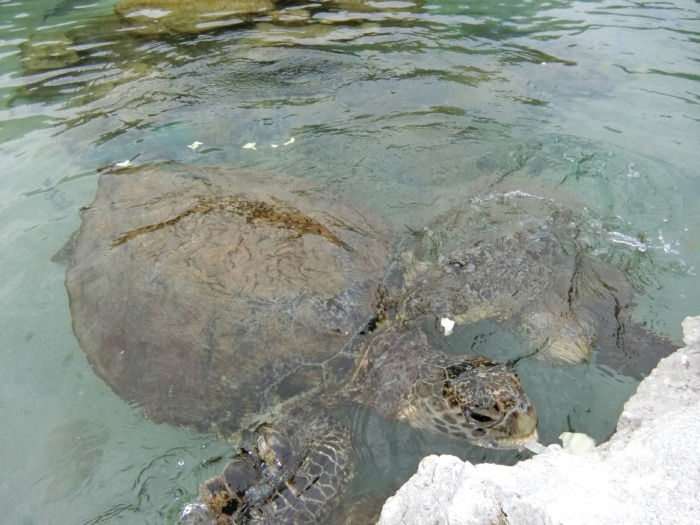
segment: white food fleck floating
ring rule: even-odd
[[[194,141],[193,143],[187,146],[189,148],[193,150],[195,150],[200,147],[203,143],[198,141]]]
[[[132,164],[130,160],[124,160],[126,161],[116,163],[115,166],[119,168],[126,168],[132,166]]]
[[[295,142],[295,139],[296,138],[292,137],[282,145],[286,145],[284,146],[291,144]]]
[[[256,142],[249,142],[243,145],[243,149],[250,149],[257,150],[256,146]]]
[[[440,323],[441,326],[444,330],[444,335],[448,337],[451,333],[452,334],[455,323],[455,321],[448,318],[441,318]]]
[[[593,450],[595,447],[595,441],[589,435],[582,433],[563,432],[559,437],[562,441],[562,445],[564,450],[572,454],[579,454]]]
[[[271,144],[272,149],[273,148],[276,148],[280,146],[277,144]]]

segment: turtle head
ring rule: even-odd
[[[475,444],[491,448],[522,448],[525,444],[537,440],[537,414],[534,406],[522,388],[518,377],[512,366],[491,361],[482,357],[461,357],[452,360],[447,364],[427,363],[413,389],[410,404],[401,412],[401,417],[414,427],[432,430],[460,439],[466,439]]]

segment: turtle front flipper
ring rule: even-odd
[[[530,344],[536,351],[537,358],[553,363],[564,365],[573,365],[583,363],[590,358],[598,336],[598,327],[596,323],[582,315],[575,313],[570,310],[553,308],[550,303],[549,307],[533,308],[521,315],[517,322],[519,331],[523,334]]]
[[[639,379],[646,377],[657,364],[660,359],[673,353],[677,347],[670,339],[647,328],[634,317],[629,306],[618,308],[593,303],[593,306],[570,308],[556,304],[550,297],[544,305],[531,308],[517,320],[518,328],[536,351],[536,357],[551,363],[563,365],[576,365],[587,361],[595,354],[596,364],[605,365],[622,374]]]
[[[299,410],[274,422],[261,424],[246,436],[237,456],[227,465],[222,473],[202,484],[199,502],[186,506],[181,523],[216,524],[221,522],[243,524],[314,524],[322,522],[335,509],[354,473],[355,455],[350,436],[347,430],[328,414],[320,413],[310,416],[310,410]]]
[[[622,312],[602,326],[597,342],[598,353],[596,362],[601,365],[605,365],[623,374],[640,380],[649,375],[661,359],[670,355],[678,348],[679,344],[643,325],[630,312]]]

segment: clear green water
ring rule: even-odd
[[[588,208],[610,237],[614,259],[638,261],[630,275],[640,290],[638,317],[680,343],[680,320],[700,311],[700,283],[695,274],[700,262],[700,4],[687,0],[671,2],[480,2],[428,1],[419,8],[361,16],[355,23],[326,23],[333,14],[318,14],[316,23],[297,28],[263,24],[184,39],[128,41],[94,25],[93,18],[110,14],[113,1],[0,0],[0,424],[0,507],[3,522],[21,524],[154,523],[172,521],[200,483],[223,465],[201,463],[228,453],[227,445],[211,437],[149,422],[113,394],[91,371],[72,333],[62,268],[49,260],[79,225],[78,209],[94,199],[97,167],[127,159],[140,162],[178,159],[195,165],[220,163],[288,172],[339,188],[380,208],[399,228],[418,228],[477,188],[485,191],[498,182]],[[604,440],[612,431],[624,401],[638,383],[592,365],[564,369],[526,362],[519,371],[540,412],[542,441],[551,444],[562,431],[574,429]],[[366,444],[361,452],[367,488],[395,487],[413,472],[420,456],[446,451],[475,460],[514,462],[517,454],[476,449],[437,439],[358,411],[345,417]],[[19,46],[32,35],[83,26],[82,62],[62,70],[24,74]],[[520,344],[495,326],[481,325],[458,332],[448,343],[453,348],[476,341],[481,352]],[[196,140],[204,144],[195,152],[185,146]],[[256,141],[258,150],[241,148]]]

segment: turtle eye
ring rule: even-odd
[[[465,416],[469,419],[471,419],[480,423],[489,423],[495,421],[492,417],[482,414],[475,412],[468,408],[465,408],[463,412]]]

